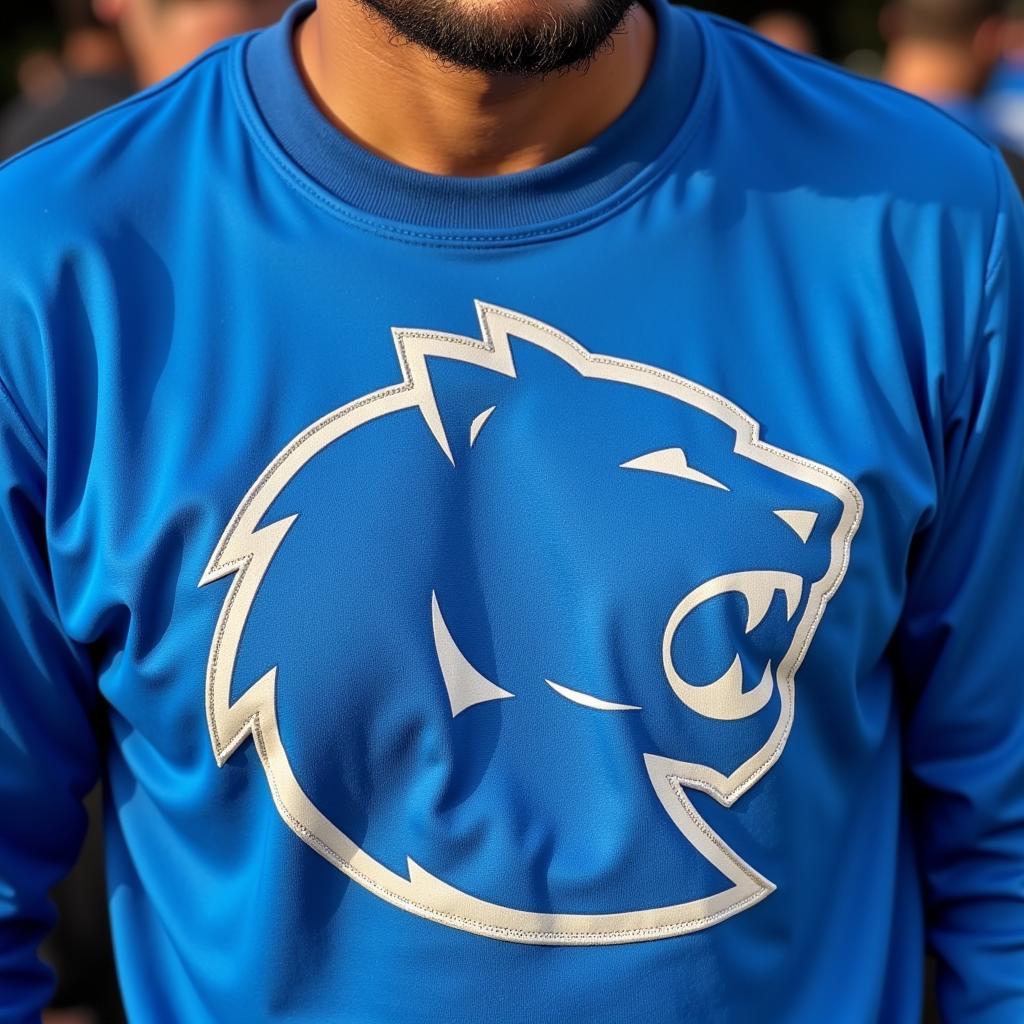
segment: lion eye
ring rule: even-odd
[[[725,484],[693,468],[689,464],[684,450],[680,448],[670,448],[654,451],[621,464],[620,468],[639,470],[667,475],[694,482],[726,491],[730,490]]]

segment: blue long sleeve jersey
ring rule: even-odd
[[[14,159],[0,174],[0,1019],[34,1021],[51,987],[36,948],[54,919],[46,893],[73,863],[83,833],[82,797],[100,776],[106,786],[109,901],[121,984],[132,1021],[567,1024],[917,1024],[925,945],[938,955],[943,1010],[953,1024],[1021,1024],[1024,998],[1024,214],[993,148],[927,104],[773,47],[732,24],[655,0],[657,55],[641,91],[624,114],[583,149],[531,171],[476,179],[427,175],[375,156],[334,128],[305,89],[290,45],[307,0],[272,28],[218,46],[174,79]]]

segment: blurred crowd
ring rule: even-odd
[[[286,0],[58,0],[56,7],[60,40],[59,52],[37,48],[22,56],[17,71],[18,97],[0,116],[0,160],[28,145],[167,77],[219,40],[275,21],[287,5]]]
[[[878,76],[894,86],[927,99],[988,140],[1000,146],[1015,177],[1024,189],[1024,2],[1001,0],[888,0],[878,14],[878,28],[883,47],[877,70]],[[791,9],[769,10],[752,19],[752,27],[781,46],[816,56],[821,51],[814,26],[807,16]]]
[[[0,111],[0,160],[69,125],[164,79],[220,39],[270,23],[280,15],[289,0],[56,0],[58,48],[29,47],[18,56],[16,71],[17,96]],[[890,0],[883,6],[874,3],[880,50],[855,54],[846,61],[854,70],[873,73],[897,87],[920,95],[1001,147],[1012,170],[1024,187],[1024,0]],[[55,894],[62,921],[46,954],[57,969],[60,984],[47,1024],[117,1024],[121,1019],[106,926],[97,807],[91,807],[93,825],[78,870]],[[815,56],[825,56],[820,21],[798,9],[762,10],[749,19],[752,28],[785,48]],[[724,9],[714,2],[698,2],[695,6]]]

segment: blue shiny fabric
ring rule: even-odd
[[[951,1022],[1018,1024],[1024,1017],[1024,539],[1024,218],[997,151],[928,104],[777,49],[729,23],[654,0],[659,54],[634,106],[586,148],[538,169],[495,179],[449,179],[406,169],[362,150],[326,120],[302,85],[290,44],[303,2],[273,28],[220,45],[175,78],[6,164],[0,183],[0,1021],[35,1021],[52,985],[36,949],[53,920],[46,893],[73,863],[84,828],[80,799],[100,776],[107,788],[108,887],[120,978],[130,1019],[142,1022],[440,1022],[917,1024],[926,941],[940,959],[940,999]]]

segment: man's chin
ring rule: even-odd
[[[537,76],[588,63],[622,23],[634,0],[362,0],[363,4],[385,22],[399,36],[435,55],[440,61],[463,69],[499,75]]]

